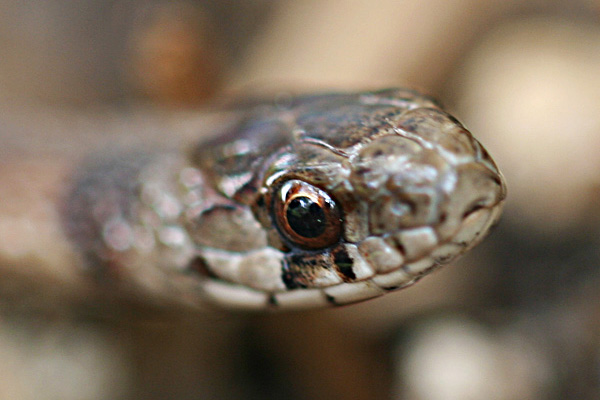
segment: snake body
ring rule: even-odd
[[[237,120],[209,141],[202,142],[189,154],[143,153],[117,156],[88,164],[79,170],[64,208],[67,232],[91,268],[99,276],[146,285],[170,285],[175,288],[184,281],[192,301],[205,302],[229,308],[269,309],[303,308],[347,304],[372,298],[410,285],[432,270],[457,258],[481,240],[500,215],[507,190],[501,174],[487,152],[457,120],[443,111],[433,99],[408,89],[392,89],[373,92],[320,94],[275,102],[258,103],[240,112]]]

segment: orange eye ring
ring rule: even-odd
[[[341,235],[342,223],[339,208],[333,199],[324,191],[300,180],[289,180],[280,186],[273,200],[273,212],[275,220],[280,231],[293,245],[309,249],[318,249],[330,246],[338,241]]]

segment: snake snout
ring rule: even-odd
[[[439,200],[444,197],[444,188],[443,181],[453,179],[453,172],[448,163],[436,152],[423,146],[412,140],[398,135],[390,135],[379,138],[361,149],[350,178],[355,191],[369,206],[369,230],[371,234],[380,236],[407,228],[435,224],[439,217]]]

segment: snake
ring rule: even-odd
[[[168,287],[176,295],[185,296],[187,300],[219,308],[255,310],[301,309],[352,304],[408,287],[441,266],[452,262],[481,241],[500,216],[507,193],[504,178],[488,152],[457,119],[445,112],[435,99],[411,89],[396,88],[361,92],[328,92],[253,101],[239,108],[232,120],[186,151],[131,151],[90,159],[76,169],[62,209],[65,230],[93,279],[115,285],[133,284],[144,287]]]

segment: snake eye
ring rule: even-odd
[[[274,216],[280,231],[295,245],[310,249],[324,248],[338,242],[341,232],[341,221],[339,209],[336,204],[327,193],[305,182],[298,180],[291,180],[284,183],[280,188],[274,200],[273,208]]]

